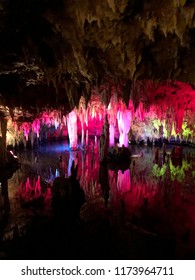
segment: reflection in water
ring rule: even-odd
[[[113,168],[106,164],[100,164],[98,152],[91,144],[87,150],[69,151],[65,145],[59,149],[49,146],[41,148],[37,152],[26,151],[20,154],[21,168],[8,180],[9,198],[7,190],[7,182],[1,179],[1,188],[0,201],[1,213],[10,211],[11,215],[7,228],[17,223],[19,226],[26,223],[29,218],[29,212],[33,216],[35,210],[42,215],[51,215],[51,187],[55,178],[61,176],[68,178],[71,174],[71,167],[74,160],[74,165],[78,167],[77,176],[81,186],[85,193],[86,200],[82,214],[83,219],[87,220],[91,220],[109,209],[112,214],[112,223],[117,223],[119,222],[129,229],[129,233],[133,230],[169,239],[174,240],[176,253],[177,257],[181,258],[186,255],[191,256],[195,247],[195,190],[194,186],[195,172],[195,150],[187,148],[184,151],[182,163],[178,164],[172,159],[168,149],[166,159],[160,149],[158,152],[158,161],[154,162],[155,156],[155,150],[152,148],[142,148],[136,147],[132,148],[132,154],[139,154],[143,151],[144,157],[134,157],[128,169],[124,170],[118,170],[117,165]],[[43,208],[38,209],[35,201],[41,198]],[[27,202],[33,200],[35,202],[28,207]],[[21,207],[21,198],[25,204],[26,208]],[[37,156],[39,160],[34,160]]]
[[[47,200],[47,196],[51,194],[51,192],[49,188],[46,188],[45,184],[41,183],[40,175],[38,175],[38,178],[35,177],[31,183],[29,176],[26,181],[26,182],[20,184],[18,191],[19,198],[21,206],[26,206],[30,205],[39,206],[43,205],[44,199],[45,197]]]
[[[120,170],[118,170],[117,184],[117,188],[118,192],[122,193],[126,193],[126,192],[130,191],[130,170],[128,169],[123,172]]]

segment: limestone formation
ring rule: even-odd
[[[160,119],[166,119],[167,127],[174,122],[176,129],[179,133],[184,117],[190,124],[194,124],[195,93],[195,2],[191,0],[120,0],[93,0],[58,0],[54,1],[50,0],[0,0],[0,110],[7,119],[11,119],[20,125],[23,117],[23,122],[32,124],[33,120],[39,118],[41,113],[58,109],[65,116],[73,110],[78,109],[81,96],[85,99],[86,109],[92,95],[99,96],[107,109],[115,90],[118,101],[122,99],[131,113],[135,112],[143,120],[144,114],[154,107]],[[39,137],[36,126],[37,122],[32,130]],[[171,107],[172,113],[168,113]],[[23,131],[28,134],[31,132]]]

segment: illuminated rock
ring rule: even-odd
[[[70,144],[70,148],[74,150],[75,149],[77,149],[78,140],[77,131],[77,115],[75,111],[75,110],[71,111],[67,116],[67,121],[68,133]]]
[[[131,112],[127,109],[123,110],[119,110],[117,116],[118,124],[119,134],[120,132],[119,143],[119,144],[121,148],[124,144],[125,147],[128,147],[128,134],[130,129],[131,123]]]

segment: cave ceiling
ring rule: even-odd
[[[13,108],[18,106],[28,110],[35,108],[62,106],[68,111],[78,105],[81,94],[88,102],[93,88],[105,84],[104,96],[108,95],[109,88],[114,84],[121,84],[124,100],[127,104],[132,86],[137,81],[152,81],[159,82],[169,80],[189,83],[194,91],[195,75],[195,0],[189,0],[102,0],[4,0],[0,0],[0,104]]]

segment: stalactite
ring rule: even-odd
[[[156,18],[148,18],[150,19],[146,19],[148,20],[144,22],[143,20],[143,26],[145,34],[146,34],[151,41],[154,41],[154,31],[157,25],[157,23]]]
[[[104,123],[102,130],[102,133],[100,137],[99,146],[100,162],[102,162],[106,161],[107,157],[108,150],[109,146],[109,127],[108,118],[106,114],[105,118]]]
[[[166,121],[166,127],[168,140],[170,138],[172,130],[173,123],[171,119],[169,118],[167,118]]]
[[[109,127],[109,143],[110,147],[114,146],[115,144],[115,128],[113,124],[110,124]]]
[[[123,92],[123,99],[127,107],[129,105],[130,93],[131,89],[132,81],[129,79],[124,87]]]
[[[130,128],[131,124],[132,116],[131,112],[127,109],[125,104],[122,104],[122,108],[120,108],[117,114],[118,126],[120,136],[119,139],[119,144],[121,148],[124,144],[125,147],[128,147],[128,135]]]
[[[117,106],[118,100],[117,95],[115,91],[113,91],[113,93],[110,99],[110,102],[108,106],[107,110],[109,125],[109,140],[110,146],[114,146],[115,142],[115,128],[117,113]]]
[[[114,13],[116,11],[115,2],[115,0],[107,0],[107,2],[109,6],[112,10]]]
[[[136,110],[139,104],[140,99],[140,95],[139,84],[137,81],[133,81],[132,84],[131,90],[131,94],[130,95],[133,103],[134,109],[135,110]]]
[[[182,107],[178,109],[176,114],[175,115],[176,128],[174,129],[176,129],[176,133],[180,133],[181,132],[182,126],[184,115],[184,108]]]
[[[67,120],[68,134],[70,142],[70,149],[75,150],[73,149],[77,149],[78,138],[77,131],[77,115],[75,110],[71,111],[67,116]]]
[[[37,136],[37,138],[39,138],[40,130],[40,121],[37,117],[33,122],[32,124],[32,128],[33,132],[35,132]]]
[[[20,129],[24,132],[24,134],[26,141],[28,141],[29,133],[31,128],[31,124],[26,122],[23,122]]]

